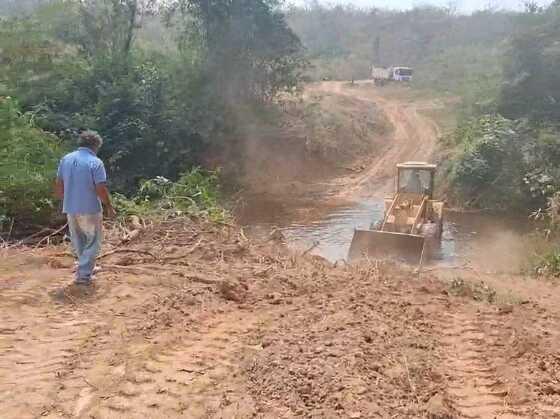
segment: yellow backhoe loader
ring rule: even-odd
[[[407,162],[397,164],[396,193],[385,200],[384,218],[369,230],[355,230],[349,253],[349,260],[353,261],[362,258],[392,258],[415,264],[421,263],[427,250],[440,243],[443,229],[443,217],[444,201],[433,200],[434,180],[437,165],[423,162]]]

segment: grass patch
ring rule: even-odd
[[[495,289],[489,286],[482,281],[474,283],[459,277],[455,277],[450,282],[448,290],[449,294],[455,296],[471,298],[477,301],[492,303],[497,303],[497,293]]]
[[[493,287],[490,286],[482,280],[474,281],[455,276],[451,281],[448,287],[448,291],[450,295],[469,298],[481,302],[501,306],[519,305],[527,300],[515,294],[510,289],[504,292],[498,291]]]

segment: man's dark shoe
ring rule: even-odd
[[[91,284],[91,280],[86,278],[78,278],[75,280],[75,284],[78,285],[88,286]]]

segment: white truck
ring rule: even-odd
[[[406,67],[393,67],[385,68],[372,66],[371,76],[373,80],[376,85],[383,85],[390,81],[408,82],[412,80],[413,69]]]

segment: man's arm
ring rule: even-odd
[[[96,185],[96,192],[100,199],[103,205],[107,212],[107,216],[111,218],[115,216],[116,214],[115,210],[112,205],[109,191],[106,183],[100,183]]]
[[[61,178],[57,178],[54,185],[54,195],[57,199],[62,200],[64,199],[64,184],[62,179]]]
[[[95,186],[96,192],[102,203],[106,211],[106,215],[110,218],[116,217],[116,213],[112,205],[111,200],[110,194],[107,185],[107,177],[105,169],[103,164],[100,160],[99,163],[95,168],[93,172],[93,178]]]

